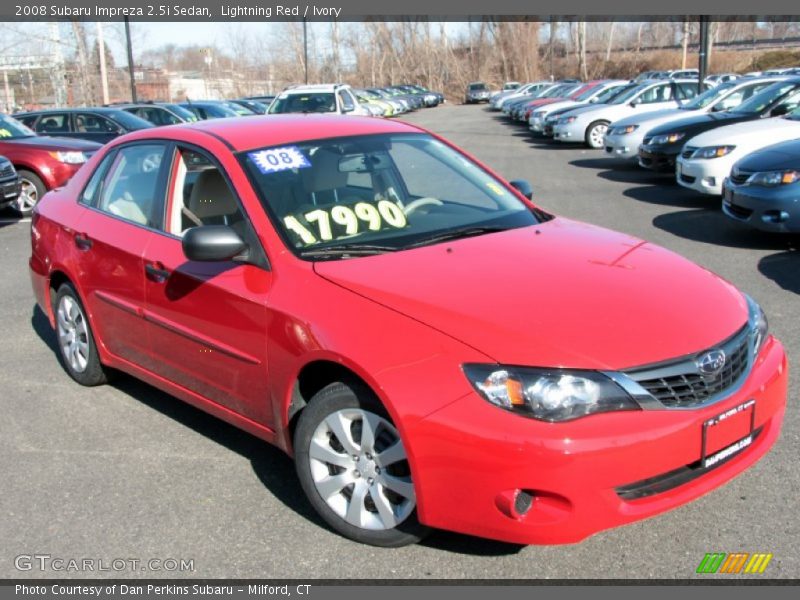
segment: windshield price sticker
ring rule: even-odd
[[[4,138],[11,137],[14,135],[7,129],[5,128],[0,128],[0,137]]]
[[[318,208],[300,215],[291,215],[284,218],[285,227],[298,236],[304,245],[308,245],[346,238],[368,231],[379,231],[384,228],[401,229],[407,226],[406,216],[401,207],[397,204],[388,200],[382,200],[375,204],[367,202],[359,202],[353,205],[342,204],[324,208]]]
[[[276,148],[258,151],[249,153],[248,156],[254,163],[262,174],[268,174],[286,170],[306,168],[311,167],[309,160],[304,156],[299,148],[295,146]]]

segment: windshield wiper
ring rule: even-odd
[[[476,236],[508,230],[508,227],[488,226],[470,226],[437,233],[425,238],[416,241],[402,247],[404,249],[408,249],[453,240]]]
[[[301,251],[299,255],[303,257],[346,256],[363,256],[380,254],[397,251],[398,248],[390,246],[374,245],[354,243],[327,246],[320,248],[314,248]]]

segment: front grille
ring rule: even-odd
[[[695,182],[696,181],[696,177],[694,176],[690,176],[685,174],[681,174],[680,177],[681,181],[691,184]]]
[[[734,216],[741,219],[746,220],[752,215],[753,211],[752,209],[747,208],[732,204],[728,202],[725,202],[725,206],[726,210]]]
[[[746,326],[733,337],[718,347],[724,351],[726,356],[725,365],[719,373],[713,376],[705,376],[699,372],[695,361],[708,351],[701,352],[691,357],[629,372],[628,375],[664,406],[672,408],[686,408],[702,404],[710,399],[731,389],[747,371],[749,363],[749,342],[748,327]]]
[[[696,147],[685,146],[681,154],[682,158],[689,159],[697,149]]]
[[[10,163],[8,163],[0,169],[0,178],[12,177],[15,173],[14,166]]]
[[[730,180],[733,184],[738,185],[743,185],[753,173],[741,171],[733,171],[730,177]]]

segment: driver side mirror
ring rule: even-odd
[[[533,190],[531,184],[526,180],[513,180],[508,183],[513,187],[525,197],[529,200],[531,200],[533,196]]]
[[[182,246],[184,254],[188,260],[204,262],[218,262],[231,260],[241,255],[248,249],[247,245],[233,229],[224,225],[206,225],[191,228],[184,233],[182,240]]]

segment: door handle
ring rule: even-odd
[[[148,277],[150,279],[157,283],[162,283],[169,277],[170,273],[160,262],[155,263],[149,263],[145,265],[145,269]]]
[[[86,234],[79,234],[74,235],[74,240],[75,244],[78,248],[83,251],[87,251],[92,248],[93,244],[92,240],[87,237]]]

